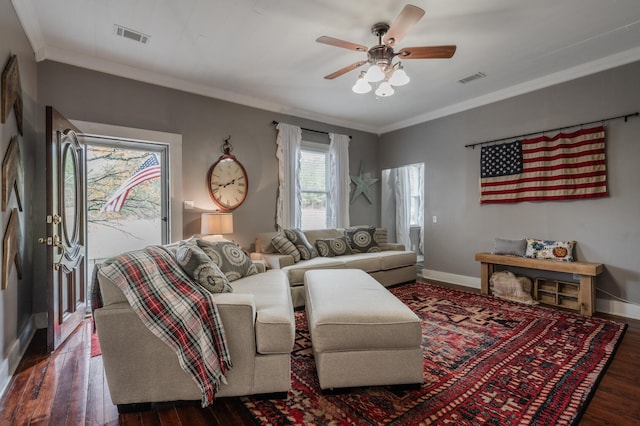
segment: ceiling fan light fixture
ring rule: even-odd
[[[385,78],[385,74],[378,64],[372,64],[367,71],[364,77],[367,82],[373,83],[381,81]]]
[[[387,81],[383,81],[378,87],[375,92],[375,95],[379,97],[387,97],[392,96],[395,92],[393,88],[389,82]]]
[[[372,86],[366,81],[365,77],[365,73],[366,72],[362,71],[358,79],[352,88],[352,92],[359,94],[364,94],[368,93],[372,90]]]
[[[393,86],[402,86],[408,84],[410,81],[410,79],[404,70],[404,67],[399,63],[394,67],[395,69],[390,79],[389,78],[389,83]]]

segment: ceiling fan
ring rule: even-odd
[[[334,79],[365,64],[371,64],[367,71],[362,71],[358,80],[352,90],[357,93],[368,93],[372,88],[369,83],[380,83],[375,94],[382,97],[393,95],[393,86],[400,86],[408,83],[409,79],[404,70],[400,60],[413,59],[451,58],[456,50],[456,45],[408,47],[395,52],[394,47],[423,16],[426,11],[416,6],[407,4],[391,25],[384,22],[379,22],[372,25],[371,30],[372,34],[378,38],[378,44],[370,48],[362,45],[326,36],[322,36],[316,39],[317,42],[360,52],[367,52],[367,60],[361,60],[354,63],[325,76],[324,79]],[[397,56],[398,62],[392,62]]]

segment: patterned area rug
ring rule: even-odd
[[[292,387],[286,400],[261,400],[250,397],[240,398],[257,423],[273,425],[308,424],[324,425],[371,424],[402,425],[425,424],[444,424],[467,425],[577,424],[623,335],[627,325],[597,318],[592,318],[543,307],[526,305],[422,283],[416,283],[390,289],[393,293],[411,307],[422,320],[424,360],[424,383],[419,390],[399,390],[393,387],[354,388],[345,393],[325,395],[320,390],[304,311],[296,312],[296,341],[292,359]]]

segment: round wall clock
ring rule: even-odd
[[[210,196],[214,203],[221,209],[227,211],[233,210],[241,205],[246,198],[248,189],[248,179],[246,171],[242,165],[231,152],[233,148],[229,142],[230,137],[226,139],[222,148],[224,153],[210,168],[208,172],[207,183]]]

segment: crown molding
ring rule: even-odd
[[[26,35],[31,45],[33,51],[37,52],[45,47],[44,39],[42,34],[42,30],[39,23],[32,0],[11,0],[11,3],[16,13]]]
[[[464,111],[534,91],[620,66],[640,60],[640,46],[590,62],[503,89],[465,101],[442,108],[387,126],[380,127],[377,134],[382,134],[430,121]]]

